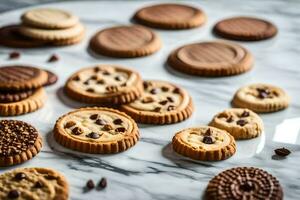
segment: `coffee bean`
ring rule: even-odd
[[[87,181],[86,186],[88,189],[93,189],[95,186],[94,181],[93,183],[93,179],[92,181],[91,179]]]
[[[77,127],[76,127],[72,129],[72,133],[75,135],[79,135],[83,133],[83,130],[81,128]]]
[[[25,179],[26,178],[26,174],[24,173],[20,172],[15,175],[15,179],[20,181],[21,180]]]
[[[180,89],[179,88],[175,88],[173,91],[173,93],[179,94],[180,93]]]
[[[93,93],[96,91],[92,88],[89,88],[85,91]]]
[[[247,111],[244,111],[241,115],[241,117],[249,117],[250,115],[251,114]]]
[[[117,132],[125,132],[127,130],[123,127],[119,127],[114,130]]]
[[[214,143],[212,137],[208,136],[204,136],[202,142],[206,144],[213,144]]]
[[[114,124],[119,125],[123,123],[123,121],[122,120],[118,118],[119,119],[115,119],[113,122]]]
[[[102,177],[104,178],[101,178],[100,183],[99,181],[98,187],[103,188],[103,189],[107,187],[107,182],[106,178]]]
[[[95,122],[96,124],[101,125],[105,125],[107,122],[105,120],[101,119],[97,119]]]
[[[144,98],[140,101],[143,103],[150,103],[154,102],[154,99],[151,97],[149,96]]]
[[[233,116],[229,116],[226,120],[226,122],[228,122],[229,123],[234,121],[233,118]]]
[[[85,136],[93,139],[97,139],[101,136],[97,133],[93,132],[90,133]]]
[[[241,119],[237,121],[236,124],[241,126],[245,126],[248,122],[242,119]]]
[[[156,88],[154,88],[150,90],[150,92],[151,94],[155,94],[159,93],[159,90]]]
[[[19,52],[15,51],[14,51],[10,53],[9,56],[10,59],[15,59],[19,58],[21,54]]]
[[[98,118],[98,114],[94,114],[89,117],[91,120],[96,120]]]
[[[44,186],[42,182],[38,181],[37,181],[34,186],[36,188],[42,188]]]
[[[55,54],[53,54],[53,56],[52,54],[48,60],[48,62],[55,62],[59,60],[59,57]]]
[[[284,157],[289,155],[291,152],[291,151],[283,147],[284,148],[279,148],[274,150],[276,155]]]
[[[167,100],[170,102],[174,102],[174,101],[172,97],[167,97]]]
[[[166,100],[162,100],[164,101],[160,101],[159,104],[164,105],[165,105],[169,102]]]
[[[68,121],[65,125],[64,128],[70,128],[75,125],[76,125],[76,122],[72,121]]]
[[[161,108],[162,107],[156,107],[156,109],[155,107],[153,111],[158,112],[160,112]]]
[[[169,111],[175,110],[175,106],[171,105],[169,105],[167,109]]]
[[[8,197],[10,199],[15,199],[19,197],[20,195],[19,191],[15,190],[11,190],[8,194],[7,198]]]
[[[164,86],[160,89],[164,92],[170,91],[169,90],[169,88]]]
[[[103,128],[103,130],[108,131],[112,130],[113,128],[111,125],[107,124],[105,124]]]

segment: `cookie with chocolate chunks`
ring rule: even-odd
[[[205,195],[205,199],[214,200],[242,199],[250,199],[263,200],[267,199],[278,200],[283,200],[283,191],[281,186],[278,180],[273,176],[267,172],[261,169],[252,167],[238,167],[226,170],[220,173],[210,180],[206,189]]]
[[[33,157],[37,155],[40,151],[42,147],[42,140],[40,135],[38,131],[31,125],[25,122],[16,120],[1,120],[0,123],[0,165],[1,167],[5,166],[9,166],[19,164],[31,159]]]
[[[4,200],[13,199],[18,199],[22,200],[26,199],[53,200],[67,200],[69,196],[69,187],[65,177],[56,171],[46,168],[19,168],[14,170],[4,173],[0,175],[0,199],[6,199]]]
[[[65,91],[68,96],[73,99],[82,102],[95,104],[96,103],[100,104],[107,103],[114,105],[129,103],[135,100],[140,97],[143,90],[142,81],[139,73],[130,69],[124,68],[120,66],[110,65],[97,65],[92,67],[86,68],[77,72],[71,76],[68,80],[65,85]]]
[[[96,107],[92,108],[84,108],[75,110],[64,115],[57,120],[54,129],[54,137],[57,142],[66,147],[77,151],[95,154],[106,154],[122,152],[135,145],[139,139],[139,130],[134,120],[124,113],[116,110],[102,107]]]
[[[249,139],[254,138],[260,136],[263,131],[264,128],[262,119],[255,113],[252,111],[248,109],[234,108],[230,109],[227,109],[215,115],[209,125],[217,128],[225,130],[231,134],[235,139]]]
[[[236,146],[235,139],[227,131],[212,127],[208,126],[199,126],[201,127],[189,128],[182,130],[175,134],[172,141],[172,145],[175,152],[182,155],[196,160],[207,161],[217,161],[226,159],[232,156],[236,151]]]
[[[269,84],[255,83],[257,84],[253,84],[245,86],[239,89],[235,94],[233,98],[232,103],[234,107],[243,108],[247,108],[256,112],[261,113],[275,112],[281,110],[282,110],[288,107],[290,100],[290,98],[284,90],[276,86],[274,86]]]
[[[121,106],[121,110],[125,112],[129,115],[136,121],[140,123],[151,124],[167,124],[176,123],[184,120],[188,118],[192,115],[194,109],[191,96],[187,92],[186,90],[168,82],[162,81],[156,81],[153,80],[149,81],[144,81],[144,92],[140,98],[136,100],[131,103],[127,104]]]

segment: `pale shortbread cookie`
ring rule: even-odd
[[[174,135],[172,143],[173,145],[173,149],[178,153],[196,160],[210,161],[214,161],[223,160],[228,158],[232,156],[236,151],[236,147],[235,140],[227,131],[207,126],[199,126],[201,127],[190,128],[184,129]]]
[[[273,112],[278,111],[284,109],[288,107],[290,101],[290,97],[287,95],[285,91],[278,87],[268,84],[256,83],[258,84],[252,84],[241,88],[236,92],[232,101],[233,106],[243,108],[247,108],[256,112],[264,113],[265,112]]]
[[[53,30],[43,29],[31,27],[25,25],[20,28],[20,33],[26,36],[34,39],[48,41],[48,42],[52,42],[73,39],[78,37],[84,34],[85,30],[84,26],[81,24],[79,23],[74,26],[69,28],[63,29]]]
[[[31,200],[67,200],[69,191],[67,182],[63,176],[57,172],[53,170],[45,168],[18,168],[20,169],[13,170],[0,175],[0,199],[4,199]]]
[[[193,105],[191,96],[183,89],[173,84],[163,81],[144,81],[144,92],[140,98],[129,104],[122,105],[121,109],[128,114],[133,117],[133,119],[140,123],[159,124],[163,124],[176,123],[184,120],[191,116],[193,109]]]
[[[262,133],[263,129],[263,122],[261,118],[255,113],[248,109],[244,109],[234,108],[232,109],[227,109],[215,115],[209,125],[217,128],[225,130],[231,134],[235,139],[248,139],[257,137]]]
[[[66,11],[58,9],[50,8],[38,8],[40,9],[36,9],[30,10],[24,13],[21,18],[23,23],[29,26],[45,29],[62,29],[69,28],[76,25],[79,21],[78,17]]]
[[[75,150],[88,153],[115,153],[123,151],[135,145],[139,138],[139,132],[136,123],[126,114],[113,109],[97,107],[93,108],[84,108],[76,110],[65,115],[58,119],[54,128],[54,136],[57,142],[66,147]]]

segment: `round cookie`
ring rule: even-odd
[[[46,72],[47,72],[48,77],[47,82],[43,85],[46,86],[47,86],[55,84],[58,80],[58,76],[52,72],[48,70],[43,70]]]
[[[71,76],[66,83],[65,87],[65,91],[67,95],[71,98],[82,102],[89,103],[107,103],[117,105],[131,102],[140,97],[143,91],[143,87],[141,78],[139,74],[133,70],[124,68],[119,66],[109,65],[98,65],[91,67],[82,69]]]
[[[214,200],[226,200],[230,199],[234,200],[247,199],[264,200],[268,199],[277,200],[283,200],[283,191],[278,180],[270,174],[262,169],[251,167],[238,167],[229,169],[220,173],[211,180],[210,181],[207,187],[205,195],[205,199]]]
[[[19,164],[31,159],[33,157],[38,154],[42,147],[42,140],[40,135],[34,127],[27,123],[22,121],[14,120],[0,120],[0,167],[14,165]]]
[[[46,99],[46,95],[44,89],[42,88],[41,88],[34,90],[34,91],[30,97],[29,95],[29,97],[17,102],[1,103],[0,104],[0,116],[15,116],[24,114],[36,111],[37,110],[43,106]]]
[[[54,128],[54,137],[57,142],[66,147],[81,152],[97,154],[106,154],[122,152],[135,145],[139,138],[139,131],[135,122],[129,116],[122,112],[112,109],[100,107],[96,107],[94,108],[86,108],[78,109],[66,114],[58,119]]]
[[[191,44],[183,46],[177,49],[170,54],[168,58],[168,64],[173,68],[184,73],[193,75],[204,76],[227,76],[240,74],[245,72],[251,69],[253,64],[253,58],[250,52],[243,47],[239,45],[234,43],[216,41],[214,42],[204,42]]]
[[[47,77],[48,77],[46,72],[40,69],[33,67],[17,65],[13,65],[15,66],[6,66],[0,67],[0,91],[7,91],[11,92],[12,91],[29,90],[41,87],[42,86],[47,82]]]
[[[191,96],[183,89],[173,84],[167,82],[161,81],[155,81],[144,81],[144,92],[140,98],[136,100],[129,104],[123,105],[121,106],[121,110],[125,112],[133,118],[136,122],[150,124],[167,124],[176,123],[184,120],[188,118],[192,115],[194,109]]]
[[[285,91],[278,87],[268,84],[256,83],[258,84],[252,84],[241,88],[236,92],[232,101],[233,106],[236,107],[243,108],[247,108],[256,112],[263,113],[279,111],[288,107],[290,101],[290,97],[287,95]]]
[[[4,103],[17,102],[27,98],[33,94],[34,92],[34,90],[24,90],[26,91],[9,92],[0,92],[0,103]]]
[[[226,159],[232,156],[236,151],[236,144],[234,139],[229,133],[224,130],[218,129],[213,127],[205,126],[199,126],[201,127],[189,128],[182,130],[175,134],[172,141],[173,148],[175,152],[182,155],[196,160],[207,161],[217,161]]]
[[[95,34],[92,38],[90,42],[90,47],[95,53],[107,56],[116,57],[129,57],[127,58],[135,57],[139,57],[148,55],[152,54],[160,49],[161,45],[160,39],[154,32],[149,29],[142,26],[136,25],[129,26],[118,26],[106,29],[103,30]]]
[[[43,168],[20,168],[10,171],[0,175],[0,199],[4,199],[33,200],[67,200],[69,195],[69,188],[68,184],[66,180],[62,175],[55,171],[51,169]]]
[[[261,19],[250,17],[234,17],[232,18],[226,19],[219,22],[214,26],[213,31],[218,35],[224,38],[243,41],[257,41],[267,39],[273,37],[277,34],[277,29],[275,25],[270,22]]]
[[[235,139],[248,139],[258,137],[263,131],[263,122],[262,120],[257,114],[250,110],[246,109],[232,108],[234,109],[227,109],[215,115],[209,125],[220,129],[225,130],[231,134]]]
[[[205,23],[206,19],[205,13],[201,10],[197,8],[185,5],[179,4],[158,4],[151,6],[145,7],[141,9],[136,12],[133,18],[137,22],[151,27],[165,29],[188,29],[200,26]]]
[[[58,9],[50,8],[39,8],[37,9],[30,10],[24,13],[21,17],[22,23],[27,25],[30,26],[45,29],[63,29],[72,27],[79,23],[79,18],[70,13],[66,11]]]

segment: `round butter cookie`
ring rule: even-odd
[[[135,122],[129,116],[122,112],[112,109],[100,107],[95,107],[93,108],[84,108],[72,111],[59,118],[56,123],[54,129],[54,137],[57,142],[66,147],[81,152],[97,154],[105,154],[122,152],[135,145],[139,138],[139,131]]]

